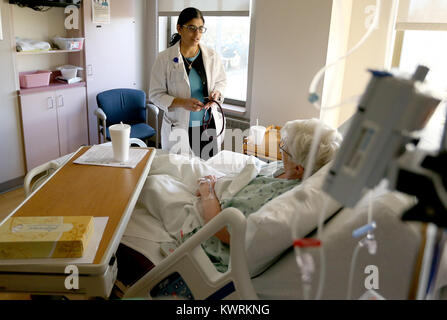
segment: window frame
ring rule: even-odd
[[[231,114],[231,113],[248,119],[249,111],[248,105],[249,95],[251,92],[250,88],[252,81],[252,64],[253,60],[252,53],[252,43],[253,39],[252,34],[252,30],[253,26],[252,21],[250,14],[250,11],[201,11],[204,17],[208,16],[219,17],[250,17],[250,29],[248,53],[248,60],[247,83],[247,96],[245,101],[236,99],[226,98],[223,107],[225,111]],[[160,11],[158,13],[157,20],[158,22],[160,17],[167,17],[167,33],[166,35],[168,44],[172,33],[171,26],[172,18],[180,15],[181,11]],[[235,108],[225,108],[225,105],[240,107],[244,109],[243,113],[239,107],[239,111],[235,111]]]

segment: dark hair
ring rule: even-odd
[[[202,12],[198,9],[192,7],[188,7],[183,10],[180,14],[177,23],[177,25],[183,26],[185,24],[195,18],[200,18],[205,24],[205,21]],[[176,44],[181,38],[180,34],[176,33],[172,35],[169,45],[170,47]]]

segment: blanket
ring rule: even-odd
[[[247,157],[245,163],[239,163],[239,167],[234,167],[234,163],[228,162],[222,158],[218,162],[215,158],[210,162],[184,155],[162,154],[154,158],[150,173],[142,190],[133,214],[124,235],[148,240],[160,243],[164,242],[181,241],[183,235],[190,233],[204,225],[202,216],[199,197],[195,196],[199,179],[207,175],[215,175],[218,179],[215,186],[216,195],[220,202],[231,198],[254,179],[260,172],[265,163],[253,157]]]

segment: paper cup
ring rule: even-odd
[[[254,143],[258,145],[262,143],[263,142],[266,130],[266,127],[260,126],[254,126],[250,128],[250,135],[252,138]]]
[[[122,124],[117,124],[109,127],[110,136],[111,136],[113,152],[114,156],[114,160],[118,162],[127,162],[129,159],[129,154],[130,142],[129,144],[130,136],[130,132],[131,128],[130,125]]]

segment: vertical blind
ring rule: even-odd
[[[396,26],[396,30],[447,30],[447,0],[400,0]]]
[[[158,11],[167,13],[170,12],[181,12],[185,8],[189,7],[193,7],[197,8],[202,11],[214,12],[217,11],[240,11],[244,12],[249,11],[250,4],[250,0],[158,0]]]

